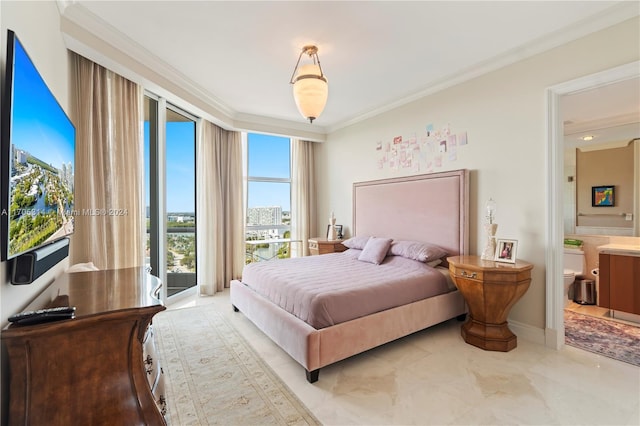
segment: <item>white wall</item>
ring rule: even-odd
[[[59,13],[54,1],[38,2],[20,2],[2,0],[0,4],[1,49],[0,53],[2,74],[1,79],[4,86],[6,54],[7,29],[14,30],[46,82],[65,110],[69,111],[69,85],[68,76],[69,72],[68,55],[59,28]],[[6,326],[8,316],[21,310],[42,291],[42,289],[68,266],[68,260],[65,259],[33,283],[29,285],[15,286],[10,283],[9,276],[10,268],[8,262],[0,262],[0,327]],[[2,406],[1,417],[6,422],[6,387],[8,383],[6,358],[3,347],[1,380],[2,386]]]
[[[443,162],[443,167],[433,169],[439,171],[466,168],[471,170],[470,189],[470,246],[472,254],[480,254],[486,239],[482,229],[484,203],[491,197],[497,202],[498,237],[519,240],[518,257],[534,264],[531,288],[511,311],[510,319],[535,328],[545,329],[545,220],[547,209],[546,146],[547,142],[545,89],[557,84],[640,59],[640,20],[635,18],[615,26],[469,81],[330,134],[326,142],[318,147],[319,204],[319,233],[325,228],[330,212],[334,210],[340,224],[351,227],[351,194],[352,182],[415,174],[412,169],[378,169],[376,143],[389,141],[396,136],[426,135],[425,126],[432,123],[436,128],[449,125],[452,132],[467,131],[469,145],[458,148],[457,161]]]

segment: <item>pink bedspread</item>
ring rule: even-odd
[[[423,263],[397,256],[388,256],[380,266],[357,260],[360,250],[351,250],[339,253],[254,263],[246,266],[243,271],[242,282],[256,292],[317,329],[326,327],[388,309],[417,301],[450,291],[445,278],[439,271]]]

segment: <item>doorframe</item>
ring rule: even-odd
[[[547,114],[546,118],[547,136],[547,183],[548,195],[547,199],[546,288],[545,346],[560,350],[564,345],[563,261],[563,250],[564,228],[563,218],[564,198],[563,174],[564,166],[564,138],[562,112],[560,106],[560,100],[562,96],[596,88],[634,78],[640,77],[640,60],[556,85],[546,88]]]

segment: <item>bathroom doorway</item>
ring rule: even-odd
[[[565,180],[565,126],[572,123],[565,123],[567,114],[562,109],[563,97],[577,94],[591,90],[606,87],[619,82],[640,78],[640,62],[636,62],[568,82],[549,88],[547,92],[548,110],[548,173],[549,177],[548,186],[548,240],[546,282],[546,328],[545,337],[547,346],[559,349],[564,345],[564,309],[566,296],[564,292],[563,279],[563,253],[565,230]],[[634,199],[634,218],[638,217],[640,199]],[[639,221],[635,220],[633,231],[635,237],[639,237]],[[635,179],[637,183],[640,179],[640,174],[636,170]],[[587,268],[591,267],[588,262]]]

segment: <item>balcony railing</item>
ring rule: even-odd
[[[301,240],[295,240],[288,238],[273,238],[275,239],[252,240],[245,241],[246,245],[245,256],[245,264],[261,261],[287,258],[291,257],[291,243],[301,243]]]
[[[196,274],[189,272],[181,272],[179,273],[167,272],[167,297],[169,297],[187,289],[196,286]]]
[[[171,227],[167,228],[167,262],[166,266],[167,272],[167,296],[171,296],[196,285],[195,235],[196,229],[193,225],[183,227]],[[149,229],[146,234],[149,235]]]

